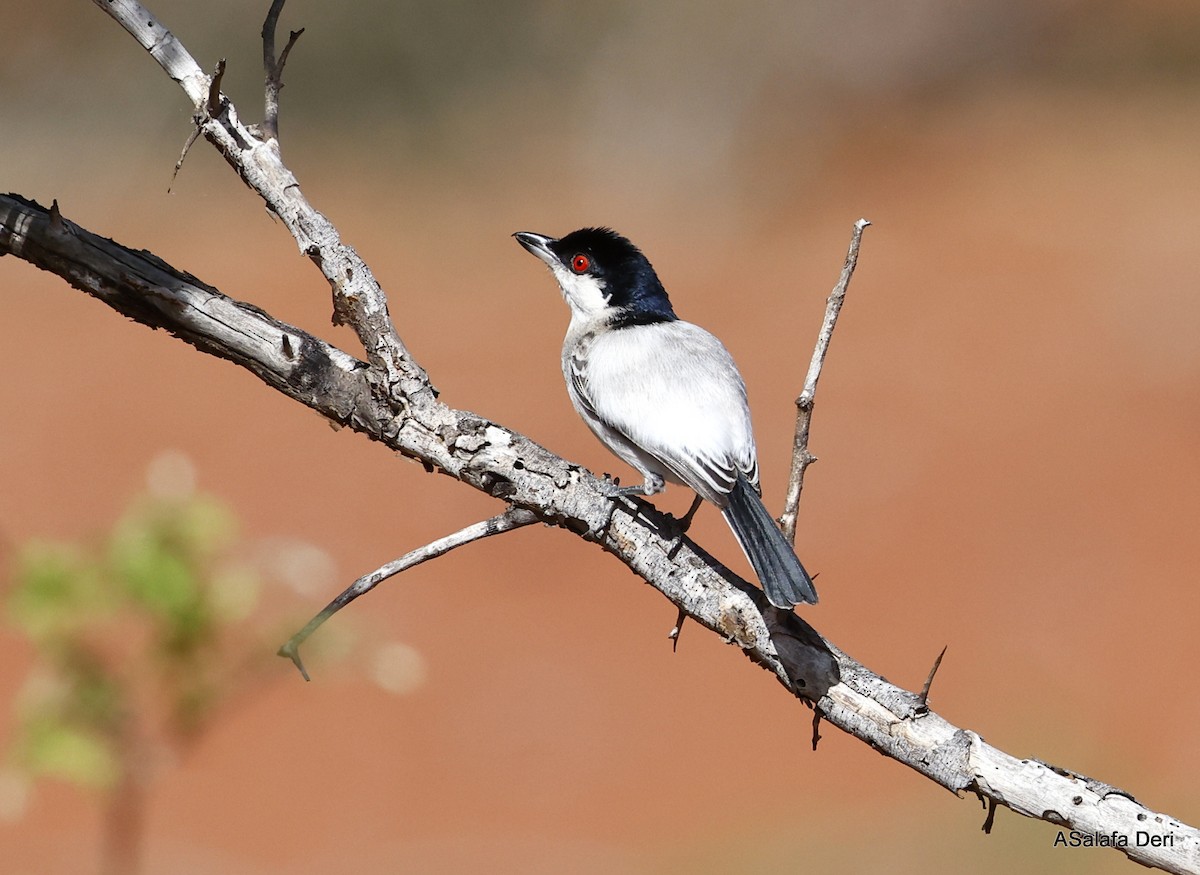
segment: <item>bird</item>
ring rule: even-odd
[[[571,402],[592,433],[613,453],[641,474],[643,485],[616,488],[611,496],[656,495],[670,483],[685,485],[697,494],[681,525],[685,530],[703,499],[719,508],[753,568],[771,604],[781,609],[818,601],[813,582],[761,500],[757,455],[744,380],[725,346],[709,331],[679,318],[651,263],[636,245],[608,227],[586,227],[557,238],[523,230],[513,235],[520,244],[548,266],[571,313],[560,362]]]

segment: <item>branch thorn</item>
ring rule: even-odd
[[[51,232],[58,234],[65,232],[65,225],[63,221],[57,199],[53,199],[50,211],[49,223]]]
[[[289,658],[299,671],[306,682],[311,680],[300,656],[298,647],[300,642],[296,640],[299,636],[293,636],[293,638],[280,647],[277,653],[278,656]]]
[[[222,58],[218,62],[213,75],[210,80],[207,101],[205,110],[207,118],[214,118],[220,114],[222,109],[221,86],[221,81],[226,68],[226,59]]]
[[[672,643],[672,651],[677,653],[677,647],[682,628],[687,618],[686,612],[681,607],[678,612],[677,620],[675,625],[668,635]]]
[[[988,797],[987,804],[988,809],[985,821],[981,828],[984,833],[990,835],[994,824],[997,807],[997,803],[994,798]]]
[[[936,674],[940,667],[943,658],[948,648],[946,644],[935,660],[920,693],[918,697],[919,701],[917,707],[918,713],[927,713],[929,709],[928,706],[928,698],[931,686]]]

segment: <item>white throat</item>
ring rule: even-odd
[[[608,309],[609,297],[604,282],[589,274],[576,274],[561,265],[553,265],[551,268],[563,296],[571,311],[573,323],[591,321]]]

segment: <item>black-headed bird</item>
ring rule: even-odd
[[[516,232],[515,239],[550,268],[572,313],[562,352],[562,369],[572,403],[592,432],[615,454],[642,474],[644,485],[619,489],[615,494],[651,496],[663,490],[668,482],[686,485],[698,496],[685,518],[688,522],[702,498],[719,507],[758,577],[771,604],[781,608],[818,601],[812,581],[761,501],[757,457],[744,381],[727,349],[713,334],[676,316],[667,294],[649,261],[631,241],[606,228],[583,228],[558,239],[530,232]]]

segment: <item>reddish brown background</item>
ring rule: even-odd
[[[622,473],[570,411],[556,363],[566,313],[549,277],[507,235],[612,223],[648,250],[683,316],[718,331],[739,361],[751,390],[768,503],[781,503],[795,396],[855,218],[873,220],[820,390],[799,538],[806,565],[820,573],[821,606],[804,613],[835,642],[899,684],[919,686],[939,648],[949,645],[932,704],[1016,756],[1038,756],[1127,788],[1147,805],[1197,823],[1200,510],[1200,284],[1197,60],[1184,48],[1200,27],[1191,4],[979,4],[978,19],[958,20],[935,2],[894,22],[877,5],[775,25],[770,8],[733,20],[616,5],[585,16],[524,3],[520,27],[482,44],[537,60],[452,79],[457,59],[395,48],[391,67],[355,49],[382,20],[392,29],[377,40],[473,40],[496,23],[470,3],[337,20],[314,3],[293,2],[283,26],[306,26],[285,92],[284,151],[310,199],[333,219],[386,286],[399,330],[449,402],[495,419],[594,469]],[[830,728],[818,752],[808,750],[809,713],[716,637],[689,627],[675,655],[665,639],[675,610],[589,544],[539,527],[473,546],[390,584],[351,608],[369,643],[397,639],[421,653],[428,676],[413,694],[394,696],[370,681],[368,649],[302,683],[287,665],[153,785],[146,871],[184,873],[463,871],[616,873],[846,871],[1132,871],[1114,852],[1054,849],[1055,829],[1001,811],[993,836],[980,834],[983,812]],[[77,538],[105,528],[143,485],[147,464],[165,448],[188,454],[205,489],[232,504],[252,537],[296,536],[329,551],[337,571],[309,600],[313,611],[347,581],[404,551],[497,511],[495,503],[326,424],[237,369],[129,322],[21,262],[0,260],[0,532],[9,545],[34,537]],[[201,142],[169,195],[164,192],[189,123],[183,98],[131,41],[89,4],[60,4],[17,15],[2,40],[3,187],[62,207],[68,219],[169,260],[229,293],[356,351],[351,333],[329,327],[329,291],[281,228]],[[100,819],[89,795],[46,781],[0,830],[6,872],[77,873],[95,866]],[[215,15],[167,1],[153,7],[207,65],[228,54],[233,98],[255,115],[258,11],[230,2]],[[21,638],[0,626],[0,714],[7,715],[32,658]],[[738,551],[714,512],[701,514],[696,537],[732,564]]]

